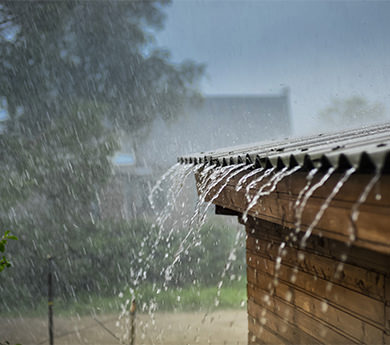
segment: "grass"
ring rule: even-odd
[[[219,309],[238,309],[244,307],[246,302],[246,285],[244,281],[240,281],[223,285],[218,298],[218,290],[216,286],[206,287],[191,286],[184,288],[174,288],[160,291],[149,284],[139,288],[136,293],[137,308],[139,312],[146,312],[152,303],[156,303],[158,311],[170,312],[175,311],[211,311]],[[115,296],[102,296],[95,294],[82,294],[75,298],[67,300],[59,298],[55,298],[53,308],[55,316],[61,316],[65,317],[70,316],[96,314],[119,313],[121,310],[121,306],[128,299],[132,299],[129,293],[123,297]],[[47,301],[41,300],[34,308],[23,305],[1,313],[2,317],[8,316],[9,317],[15,316],[32,317],[43,316],[47,315]]]
[[[244,283],[237,283],[226,286],[222,286],[219,298],[217,294],[218,290],[217,287],[191,287],[180,289],[170,289],[157,293],[152,291],[150,287],[142,291],[141,301],[146,304],[148,300],[155,300],[159,307],[159,310],[166,311],[176,310],[177,311],[210,310],[221,309],[234,309],[239,308],[246,300],[246,288]]]

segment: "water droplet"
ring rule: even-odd
[[[326,302],[321,302],[321,310],[323,313],[327,312],[328,308],[328,303]]]
[[[347,260],[347,254],[343,253],[340,257],[340,259],[343,263],[344,262]]]

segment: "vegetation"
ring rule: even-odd
[[[54,294],[63,303],[72,305],[84,301],[81,305],[87,306],[89,296],[97,296],[92,298],[110,299],[122,292],[128,295],[130,290],[143,302],[151,301],[152,296],[158,299],[161,308],[177,308],[181,305],[186,308],[213,304],[216,297],[216,287],[220,281],[224,281],[223,287],[236,284],[245,274],[245,255],[243,246],[234,249],[237,230],[217,223],[208,223],[199,231],[199,239],[202,245],[192,247],[185,253],[174,268],[173,280],[166,282],[164,269],[170,264],[184,233],[179,231],[172,236],[169,247],[163,239],[156,244],[156,236],[145,236],[145,233],[155,234],[150,223],[144,220],[130,222],[108,222],[90,223],[73,235],[68,243],[66,252],[53,252]],[[16,268],[2,278],[0,289],[0,306],[3,311],[36,309],[46,297],[48,264],[46,257],[52,246],[46,239],[46,232],[33,228],[28,232],[24,232],[22,240],[15,243],[9,254]],[[153,251],[153,265],[146,271],[145,264]],[[234,252],[237,259],[231,261],[231,267],[225,270],[228,259]],[[40,243],[39,247],[25,247],[24,243]],[[204,292],[203,296],[197,296],[197,288]],[[230,306],[227,301],[221,302],[223,306]],[[231,303],[236,304],[238,298],[233,298]],[[175,300],[179,294],[182,302]]]
[[[56,293],[65,299],[74,298],[81,292],[103,294],[115,293],[141,269],[144,250],[140,246],[144,244],[143,235],[151,230],[147,222],[120,223],[99,221],[99,193],[112,175],[111,157],[118,148],[120,134],[124,132],[132,139],[135,151],[137,140],[144,138],[156,117],[168,121],[176,117],[184,103],[197,97],[196,82],[203,72],[203,66],[190,62],[173,65],[167,52],[157,48],[152,33],[161,28],[164,20],[163,7],[169,3],[165,0],[145,1],[70,1],[35,1],[31,2],[0,1],[0,192],[0,228],[12,228],[20,239],[8,252],[16,268],[2,279],[0,286],[0,305],[8,307],[20,303],[33,308],[46,293],[47,255],[52,255],[54,259]],[[151,271],[151,281],[161,279],[161,272]]]
[[[98,2],[94,1],[30,2],[0,1],[0,104],[4,115],[0,132],[0,224],[5,228],[16,222],[45,233],[45,241],[50,242],[52,253],[64,250],[63,244],[71,240],[81,228],[87,226],[98,202],[97,195],[112,174],[111,157],[119,147],[118,132],[123,131],[136,142],[136,138],[142,137],[157,116],[168,121],[175,117],[183,104],[197,95],[193,85],[202,72],[202,67],[191,62],[176,65],[171,63],[168,54],[156,48],[151,33],[162,27],[164,17],[162,9],[167,0],[129,2],[113,1]],[[41,242],[35,242],[37,248]]]
[[[246,306],[246,283],[243,281],[230,283],[220,289],[219,303],[216,306],[216,299],[218,292],[217,286],[203,287],[193,285],[181,288],[173,288],[166,291],[162,291],[157,294],[152,285],[145,284],[139,287],[136,301],[138,306],[138,312],[147,312],[151,304],[156,305],[158,311],[166,312],[179,311],[210,311],[224,309],[238,309]],[[80,295],[77,299],[66,300],[58,297],[54,299],[54,314],[57,316],[67,316],[116,313],[119,314],[122,310],[122,306],[130,296],[126,294],[122,298],[117,295],[111,296],[102,296],[98,294],[85,294]],[[2,316],[9,316],[9,317],[21,315],[25,317],[39,317],[47,314],[47,302],[44,298],[36,302],[35,308],[24,305],[20,305],[16,308],[2,311]]]
[[[244,257],[242,247],[228,270],[225,266],[235,241],[236,231],[217,224],[208,224],[200,230],[197,241],[203,245],[192,247],[181,255],[181,259],[175,266],[172,280],[166,281],[164,268],[169,265],[183,237],[179,229],[170,236],[169,242],[158,236],[159,230],[146,219],[128,222],[101,218],[99,211],[99,193],[112,176],[111,158],[120,145],[118,138],[123,131],[130,138],[136,151],[137,141],[145,137],[153,121],[159,117],[166,121],[174,119],[186,102],[197,98],[196,81],[202,75],[203,67],[191,62],[172,64],[166,52],[156,48],[152,35],[163,25],[165,0],[147,1],[78,1],[55,2],[41,1],[28,2],[0,1],[0,107],[3,115],[0,121],[0,228],[12,228],[19,240],[7,249],[7,257],[1,265],[8,266],[11,260],[15,268],[2,277],[0,287],[0,309],[4,313],[18,310],[28,314],[46,306],[48,262],[47,255],[52,256],[54,293],[58,309],[79,311],[107,303],[118,305],[119,293],[135,293],[141,306],[156,303],[165,310],[214,306],[218,283],[224,279],[220,300],[220,307],[238,306],[242,298],[242,285],[237,282],[243,271]],[[8,239],[16,239],[6,232],[0,251]]]
[[[368,101],[364,98],[359,96],[355,96],[344,99],[339,99],[337,98],[332,101],[330,105],[320,112],[320,118],[325,126],[328,126],[330,129],[338,127],[350,127],[354,122],[357,127],[363,124],[368,124],[374,122],[384,121],[385,117],[385,108],[382,104]]]
[[[7,243],[8,240],[16,240],[18,239],[16,236],[10,235],[10,231],[6,231],[2,237],[0,239],[0,252],[3,253],[5,252],[5,247]],[[6,268],[11,267],[11,264],[4,254],[0,259],[0,272],[1,272]]]

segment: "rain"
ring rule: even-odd
[[[389,216],[390,127],[389,2],[233,1],[165,0],[37,1],[0,1],[0,344],[275,344],[303,344],[388,343],[390,334],[389,289]]]

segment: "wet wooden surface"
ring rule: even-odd
[[[390,331],[389,322],[389,291],[390,257],[371,251],[371,256],[377,255],[377,262],[387,262],[387,266],[379,264],[377,268],[373,259],[365,260],[367,250],[355,247],[351,249],[338,245],[332,246],[335,240],[327,240],[321,246],[321,240],[316,235],[308,240],[308,246],[304,249],[299,248],[298,243],[291,243],[281,251],[280,246],[289,230],[279,226],[265,221],[250,219],[247,226],[247,266],[249,327],[248,344],[388,344]],[[276,270],[276,257],[282,253],[280,269]],[[342,254],[345,260],[341,269],[336,273]],[[279,231],[275,232],[275,227],[279,227]]]
[[[206,200],[218,205],[218,214],[238,215],[239,221],[246,226],[247,236],[248,344],[390,344],[390,176],[384,174],[373,186],[365,201],[358,207],[359,215],[355,222],[351,217],[357,202],[374,175],[353,174],[334,197],[315,226],[304,247],[302,239],[324,203],[346,173],[335,173],[307,199],[300,221],[300,231],[296,232],[298,216],[297,201],[302,190],[307,184],[307,173],[299,171],[282,179],[275,187],[272,183],[273,175],[266,177],[247,192],[245,188],[262,174],[257,174],[248,179],[241,190],[236,190],[237,182],[248,172],[243,172],[231,178],[221,180],[206,194]],[[246,192],[251,200],[263,185],[264,190],[276,187],[272,193],[262,196],[248,212],[248,219],[242,216],[249,204]],[[315,185],[324,177],[324,173],[316,173],[310,186]],[[280,246],[284,241],[287,246],[282,250]],[[202,187],[197,175],[198,189]],[[356,239],[351,238],[351,234],[356,234]]]
[[[350,237],[351,233],[356,233],[356,239],[352,244],[390,255],[390,175],[385,175],[374,185],[365,202],[358,208],[359,216],[356,222],[351,221],[351,214],[354,206],[366,186],[374,176],[369,174],[354,174],[347,181],[336,195],[313,230],[315,234],[345,242],[351,242]],[[284,178],[277,185],[274,192],[260,198],[258,202],[248,213],[249,215],[291,228],[295,228],[297,220],[297,209],[295,205],[301,191],[307,183],[307,173],[298,172]],[[246,186],[260,176],[260,174],[253,176],[247,180],[243,188],[239,192],[235,189],[239,180],[247,172],[242,172],[230,180],[213,203],[228,209],[241,213],[245,212],[249,204],[245,196]],[[335,172],[322,187],[318,188],[308,200],[303,210],[301,221],[301,230],[304,231],[310,226],[321,207],[335,186],[345,174]],[[249,195],[252,199],[261,186],[268,183],[272,177],[272,175],[250,189]],[[225,182],[221,180],[206,196],[206,200],[210,200]],[[311,185],[315,184],[323,177],[323,173],[316,173]]]

